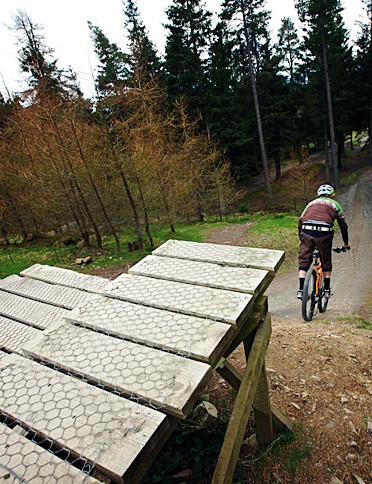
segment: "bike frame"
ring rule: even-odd
[[[319,297],[319,292],[321,284],[323,273],[322,264],[321,266],[320,256],[318,252],[313,255],[314,260],[313,264],[313,268],[315,269],[317,275],[316,282],[316,289],[315,293],[316,297]]]

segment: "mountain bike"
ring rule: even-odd
[[[324,280],[322,267],[320,259],[320,254],[318,250],[315,250],[313,254],[313,264],[307,272],[304,283],[302,299],[302,316],[305,321],[311,321],[314,315],[317,313],[316,308],[322,313],[326,311],[329,298],[325,297],[324,292]],[[337,253],[349,251],[350,247],[336,247],[331,250]]]

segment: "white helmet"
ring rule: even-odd
[[[318,196],[322,196],[331,197],[335,192],[334,188],[330,185],[326,184],[320,185],[317,191]]]

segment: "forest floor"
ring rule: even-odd
[[[278,274],[267,292],[272,320],[273,329],[266,360],[271,400],[294,424],[295,441],[280,444],[280,438],[266,451],[253,448],[246,441],[242,446],[235,483],[302,483],[330,484],[372,483],[372,308],[371,284],[372,262],[371,252],[372,202],[372,169],[367,167],[355,183],[342,191],[337,199],[344,208],[349,226],[351,252],[334,255],[334,270],[332,284],[334,293],[326,313],[316,315],[312,322],[303,322],[300,303],[296,298],[297,282],[297,271]],[[209,232],[206,242],[232,245],[247,246],[249,242],[249,225],[231,225],[227,227],[214,229]],[[216,374],[207,389],[211,402],[227,402],[233,398],[231,388]],[[238,367],[244,368],[244,351],[240,346],[229,359]],[[107,268],[101,275],[110,278],[117,277],[118,273]],[[246,438],[255,432],[252,418],[247,427]],[[335,245],[342,243],[336,237]]]

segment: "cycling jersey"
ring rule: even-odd
[[[307,234],[316,237],[324,236],[328,226],[331,229],[336,219],[340,228],[343,240],[346,246],[348,243],[348,227],[344,218],[344,213],[342,207],[337,201],[327,197],[320,197],[308,203],[300,217],[298,225],[298,230],[299,236],[302,231]]]

